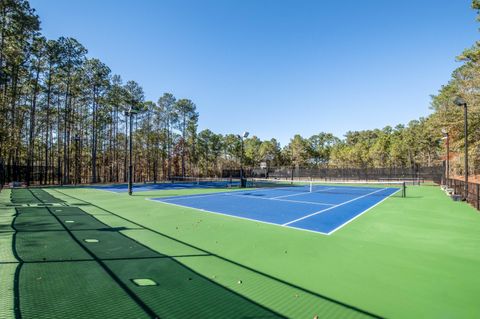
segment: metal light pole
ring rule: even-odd
[[[79,183],[80,172],[79,159],[80,150],[79,146],[80,138],[77,133],[74,138],[75,144],[75,171],[74,184],[77,185],[75,184]]]
[[[444,128],[443,127],[442,132],[446,141],[446,159],[445,172],[446,184],[448,187],[449,175],[449,139],[449,135],[448,131]]]
[[[245,131],[241,136],[239,136],[241,140],[241,151],[240,170],[240,180],[241,186],[243,189],[246,185],[244,181],[243,167],[244,153],[244,139],[248,137],[250,133]]]
[[[128,178],[128,194],[132,196],[133,188],[133,169],[132,162],[133,140],[132,136],[133,120],[133,115],[137,114],[138,110],[132,107],[130,107],[128,111],[125,112],[125,115],[129,117],[129,157]]]
[[[467,105],[466,101],[462,98],[461,97],[457,97],[454,101],[456,105],[464,108],[464,141],[465,147],[464,178],[465,178],[464,183],[464,200],[468,200],[468,131],[467,110]]]

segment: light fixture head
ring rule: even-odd
[[[242,138],[247,138],[249,136],[249,132],[245,131],[242,136],[244,137]]]
[[[465,100],[461,97],[459,97],[459,96],[455,98],[453,102],[458,106],[465,106],[467,104]]]
[[[139,113],[139,111],[136,107],[130,106],[128,110],[126,112],[125,110],[125,115],[128,116],[134,115],[138,113]]]

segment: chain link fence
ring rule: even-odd
[[[75,165],[69,167],[69,171],[66,175],[62,168],[55,166],[48,166],[36,165],[29,167],[26,165],[4,165],[5,173],[4,177],[6,183],[17,182],[26,183],[28,178],[31,185],[63,185],[88,184],[93,183],[94,180],[91,174],[91,166],[80,166],[76,167]],[[110,167],[98,168],[98,172],[95,178],[95,183],[118,183],[127,182],[127,175],[124,167],[114,168]],[[154,180],[153,169],[148,175],[144,168],[134,166],[134,182],[145,182]],[[161,174],[160,170],[157,174],[157,181],[166,180],[165,174]],[[30,168],[30,174],[27,173]]]
[[[467,189],[465,192],[465,181],[456,179],[447,179],[447,187],[452,190],[454,194],[459,195],[478,210],[480,210],[480,183],[476,183],[472,182],[467,183]]]
[[[442,166],[423,167],[419,166],[411,167],[365,168],[327,168],[293,167],[282,166],[265,168],[253,167],[244,168],[244,178],[261,178],[303,180],[307,179],[316,180],[333,180],[344,181],[353,180],[376,181],[406,181],[410,180],[421,181],[432,181],[439,184],[443,181],[444,170]],[[56,166],[36,166],[31,166],[30,180],[32,185],[73,184],[81,184],[92,183],[93,179],[90,173],[90,167],[84,166],[76,168],[74,164],[70,168],[70,172],[67,176],[63,176],[64,171]],[[3,183],[16,182],[26,182],[27,178],[28,166],[24,165],[5,165],[2,161],[3,176]],[[96,179],[96,183],[126,182],[126,176],[123,167],[115,169],[108,168],[99,170]],[[211,176],[202,176],[207,177],[240,178],[240,168],[222,169]],[[134,167],[134,182],[142,182],[151,181],[153,178],[148,179],[143,170]],[[160,171],[157,180],[161,180],[166,176],[160,177]]]
[[[290,167],[249,168],[244,168],[244,176],[250,178],[260,178],[283,179],[300,180],[305,179],[330,181],[328,180],[346,181],[353,180],[376,181],[418,181],[422,182],[427,181],[431,181],[437,184],[441,184],[445,169],[441,166],[423,167],[417,166],[413,168],[398,167],[380,168],[312,168]],[[229,177],[236,178],[240,177],[240,169],[228,169],[222,171],[222,177]]]

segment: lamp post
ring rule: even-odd
[[[461,97],[457,97],[454,101],[454,105],[455,104],[460,107],[463,107],[464,111],[464,143],[465,147],[464,172],[464,200],[468,200],[468,131],[467,110],[467,105],[466,101],[462,98]]]
[[[244,139],[248,137],[249,136],[249,132],[245,131],[241,136],[239,136],[241,140],[241,151],[240,170],[240,178],[241,186],[243,189],[246,185],[244,181],[243,167],[244,153]]]
[[[446,159],[445,164],[446,162],[445,168],[445,172],[446,184],[448,187],[449,175],[449,135],[448,131],[444,128],[442,130],[442,134],[445,136],[442,138],[446,140]]]
[[[78,134],[76,134],[74,138],[75,144],[75,171],[74,184],[75,186],[78,182],[79,184],[80,175],[80,171],[79,160],[80,150],[79,146],[80,138]]]
[[[274,159],[274,156],[272,154],[268,154],[265,158],[265,178],[268,179],[270,165],[272,160]]]
[[[132,142],[133,138],[132,137],[133,119],[133,115],[137,114],[138,110],[133,107],[130,107],[128,111],[125,112],[125,115],[129,117],[129,157],[128,178],[128,194],[132,196],[133,182],[133,175],[132,156],[132,152],[133,148],[132,147],[133,143]]]

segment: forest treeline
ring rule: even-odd
[[[241,139],[237,134],[217,134],[208,129],[198,131],[199,113],[195,102],[185,97],[176,97],[170,93],[160,93],[158,101],[146,101],[141,85],[132,80],[125,81],[100,60],[87,56],[88,50],[74,38],[47,39],[41,34],[40,19],[26,0],[0,0],[0,157],[10,170],[18,166],[26,169],[26,179],[41,183],[106,182],[126,181],[128,127],[125,112],[132,106],[140,111],[133,120],[135,181],[153,181],[166,179],[172,176],[215,176],[221,174],[222,169],[234,169],[240,167]],[[479,167],[480,153],[480,123],[478,103],[480,44],[476,43],[458,56],[461,66],[453,72],[452,79],[432,97],[432,114],[404,125],[379,129],[348,132],[342,139],[324,132],[305,138],[296,134],[285,147],[274,139],[262,141],[253,134],[244,143],[245,165],[253,167],[266,163],[270,166],[374,168],[379,167],[410,167],[440,165],[444,151],[441,128],[449,131],[451,149],[456,153],[461,154],[463,145],[463,110],[453,104],[455,96],[462,96],[469,104],[472,174]],[[451,165],[452,173],[463,174],[461,155]],[[480,10],[480,0],[474,0],[471,6],[476,10]]]

